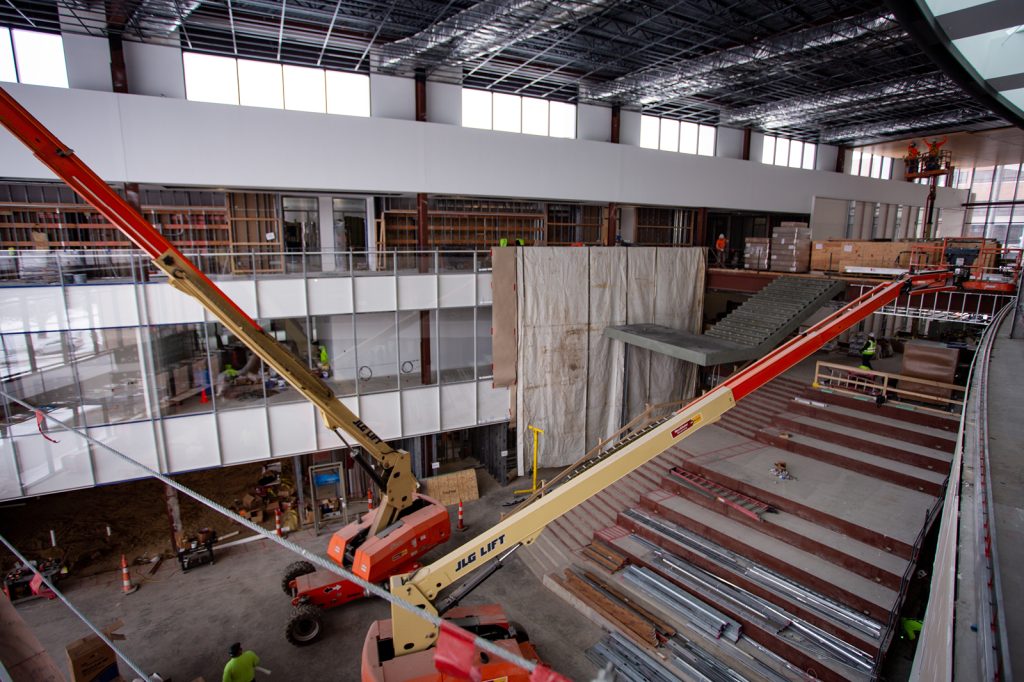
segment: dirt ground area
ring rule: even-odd
[[[101,626],[119,618],[124,621],[122,651],[145,671],[183,682],[202,677],[207,681],[220,679],[230,642],[239,641],[256,652],[273,676],[257,676],[261,680],[308,682],[322,680],[360,680],[360,656],[365,634],[372,621],[389,617],[388,605],[378,599],[359,600],[326,613],[324,634],[318,642],[299,648],[287,643],[283,634],[292,606],[279,587],[284,568],[297,557],[273,542],[263,539],[215,551],[216,562],[183,573],[175,561],[165,561],[155,575],[149,576],[149,567],[132,567],[131,577],[141,588],[133,594],[122,594],[120,571],[108,571],[85,577],[76,572],[58,586],[89,619]],[[593,679],[597,671],[583,653],[603,635],[599,628],[545,588],[515,554],[504,567],[466,598],[464,604],[500,603],[511,618],[525,626],[542,659],[560,673],[584,682]],[[66,670],[65,645],[87,633],[86,627],[61,602],[36,599],[17,604],[18,611],[59,666]],[[468,530],[427,554],[424,562],[435,560],[497,523],[520,480],[502,488],[487,473],[476,470],[481,499],[464,504]],[[168,534],[158,486],[152,487],[152,512],[136,520],[141,527],[152,528],[155,548]],[[290,540],[324,557],[329,535],[307,530],[291,534]],[[243,485],[250,477],[227,468],[223,474]],[[4,511],[7,529],[14,523],[11,509]],[[457,508],[448,508],[455,528]],[[112,488],[89,492],[120,494]],[[129,669],[122,664],[121,673],[132,679]],[[230,499],[234,494],[225,489],[220,496]],[[48,525],[38,526],[47,540]]]
[[[0,506],[0,532],[30,559],[62,557],[73,575],[86,576],[119,568],[122,553],[132,563],[146,561],[159,554],[171,557],[171,533],[165,498],[165,485],[153,478],[33,498]],[[227,507],[250,493],[259,480],[264,463],[219,468],[183,474],[174,478],[184,485]],[[178,494],[184,537],[195,535],[200,528],[211,528],[221,537],[237,529],[242,531],[236,539],[251,535],[250,531],[183,494]],[[13,565],[15,558],[0,547],[0,564],[5,570]],[[281,481],[290,485],[291,462],[284,463]],[[51,549],[50,530],[56,534],[57,550]],[[273,527],[273,517],[264,526]]]

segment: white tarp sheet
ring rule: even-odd
[[[532,454],[532,438],[527,429],[528,423],[544,429],[540,449],[540,467],[558,467],[572,463],[647,406],[693,396],[697,367],[633,347],[603,337],[603,329],[608,325],[654,323],[699,333],[704,291],[704,250],[699,248],[596,247],[592,248],[533,247],[517,249],[518,337],[517,434],[520,475],[529,470]]]

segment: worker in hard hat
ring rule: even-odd
[[[868,339],[861,351],[861,364],[858,369],[873,370],[871,362],[877,351],[877,345],[876,336],[873,332],[868,334]]]
[[[920,158],[920,152],[916,142],[912,142],[908,145],[907,154],[905,159],[907,167],[907,172],[912,173],[916,173],[918,170]]]
[[[716,262],[718,266],[722,267],[726,266],[727,258],[728,241],[724,233],[720,233],[715,243],[715,250]]]

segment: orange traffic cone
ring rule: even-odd
[[[205,388],[203,388],[201,392],[200,399],[201,404],[205,404],[209,402],[209,398],[207,394],[207,392]]]
[[[372,511],[374,507],[373,502],[373,498],[372,489],[368,488],[367,493],[368,511]]]
[[[457,517],[458,522],[457,525],[457,531],[465,531],[467,527],[464,525],[463,512],[463,503],[460,498],[458,506]]]
[[[130,574],[125,555],[122,554],[122,559],[121,563],[122,571],[122,590],[124,594],[129,594],[135,592],[139,586],[132,583]]]

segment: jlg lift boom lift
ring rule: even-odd
[[[373,463],[354,450],[353,456],[383,493],[379,506],[364,518],[337,531],[330,540],[328,554],[332,560],[372,583],[385,583],[390,576],[417,568],[416,559],[451,535],[448,509],[434,500],[417,493],[409,453],[391,448],[366,424],[344,406],[330,387],[285,347],[269,335],[122,198],[4,90],[0,88],[0,122],[33,151],[42,162],[153,259],[153,263],[167,275],[169,285],[195,298],[242,342],[319,409],[326,427],[335,432],[347,447],[353,439]],[[338,606],[364,596],[363,587],[325,572],[314,573],[313,565],[299,561],[288,568],[283,582],[296,607],[285,633],[293,645],[313,642],[320,633],[321,610]]]
[[[468,630],[496,641],[526,658],[536,658],[532,647],[497,605],[452,608],[500,565],[503,558],[520,546],[532,543],[548,524],[706,425],[713,423],[738,402],[814,353],[830,340],[901,296],[955,289],[949,285],[950,275],[944,271],[905,276],[900,280],[881,284],[703,395],[635,439],[605,453],[601,462],[519,510],[461,547],[416,572],[392,577],[390,591],[427,612],[447,618]],[[434,673],[432,646],[437,642],[439,633],[429,622],[393,605],[391,620],[374,622],[363,645],[363,682],[383,682],[413,679],[420,681],[451,679]],[[530,679],[525,671],[510,671],[507,662],[491,660],[485,663],[478,657],[476,663],[484,680],[507,676],[509,681]],[[486,565],[485,571],[457,588],[452,595],[438,602],[439,592]]]
[[[835,337],[901,296],[956,289],[948,271],[915,274],[878,286],[638,436],[603,454],[600,462],[428,566],[418,570],[411,560],[398,565],[377,561],[365,577],[377,583],[389,575],[391,592],[424,612],[437,615],[528,660],[538,660],[532,645],[497,605],[459,607],[457,603],[501,566],[503,560],[519,547],[533,542],[548,524],[703,427],[713,423],[745,397],[802,361]],[[361,460],[385,494],[380,507],[360,525],[352,524],[336,534],[328,550],[332,559],[350,569],[352,556],[384,560],[398,548],[412,549],[412,537],[430,528],[433,542],[415,548],[417,556],[448,537],[451,528],[446,510],[431,499],[416,494],[408,453],[391,449],[337,400],[330,388],[255,323],[10,96],[0,88],[0,120],[52,170],[146,251],[175,287],[195,297],[320,409],[326,425],[344,439],[339,430],[349,433],[375,462],[380,472]],[[415,614],[392,605],[392,619],[372,624],[362,651],[363,682],[450,680],[470,677],[471,669],[455,670],[455,657],[437,656],[445,672],[438,672],[433,651],[439,640],[438,628]],[[502,659],[476,652],[469,663],[481,678],[526,682],[531,674]],[[486,568],[441,600],[441,591],[482,568]],[[401,518],[404,523],[385,539],[376,536]],[[443,635],[449,642],[460,639],[453,629]]]

